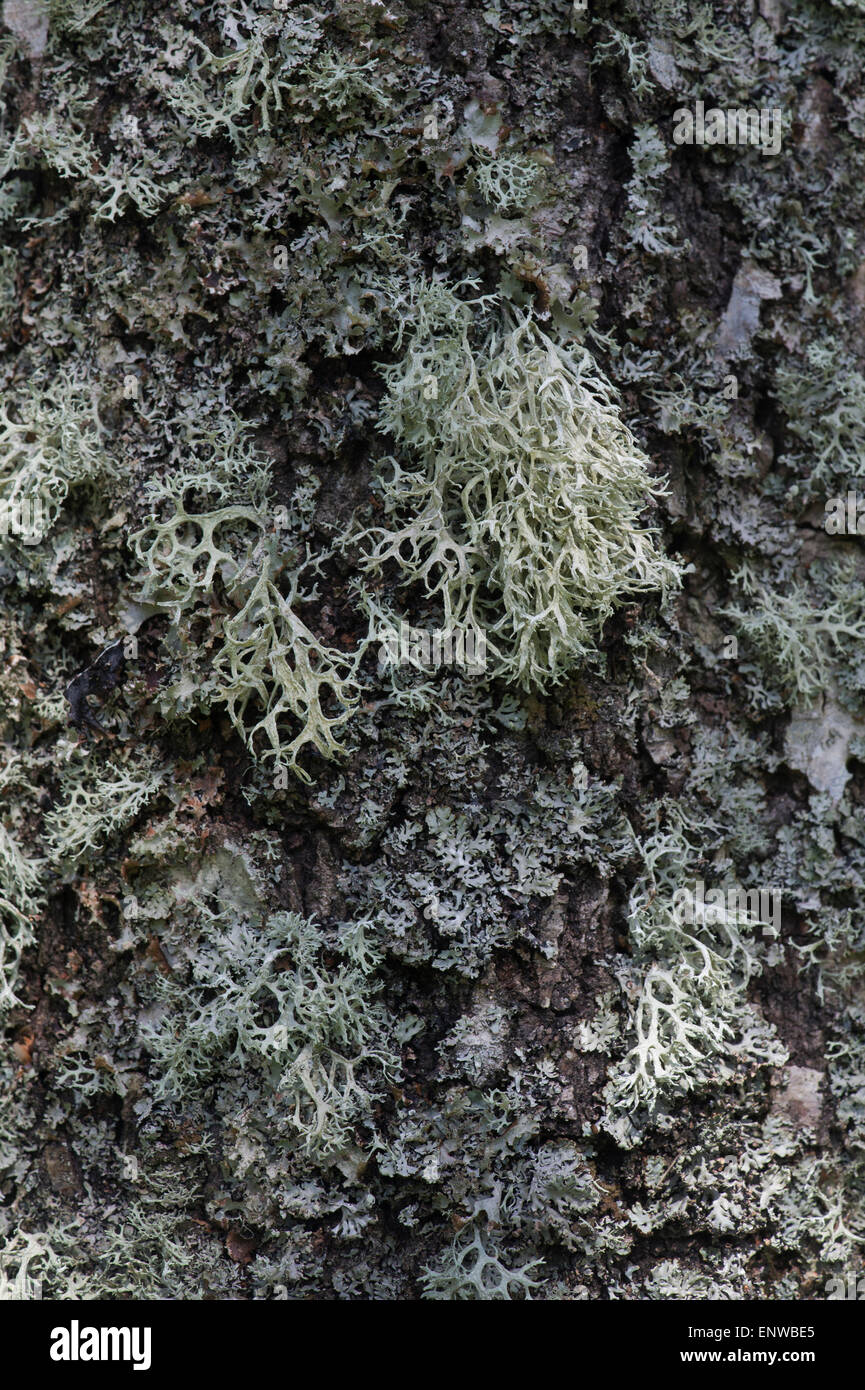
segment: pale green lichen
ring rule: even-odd
[[[292,575],[288,595],[281,594],[273,576],[278,573],[272,545],[266,555],[262,574],[252,586],[241,608],[223,626],[223,644],[214,664],[216,684],[214,702],[224,703],[234,726],[243,734],[250,751],[257,751],[260,736],[266,746],[260,756],[278,772],[290,769],[304,780],[310,780],[298,762],[298,756],[308,744],[325,758],[334,758],[345,751],[337,735],[351,717],[359,697],[354,661],[321,644],[295,611],[300,591],[299,575]],[[287,718],[299,722],[302,728],[291,740],[283,730]],[[337,712],[328,714],[328,705]]]
[[[509,1301],[520,1298],[531,1300],[531,1290],[538,1287],[538,1281],[530,1276],[543,1264],[539,1259],[520,1264],[505,1263],[500,1254],[493,1247],[486,1245],[479,1229],[474,1227],[469,1236],[457,1238],[443,1256],[439,1268],[426,1267],[423,1280],[425,1297],[429,1299],[499,1301]]]
[[[19,1002],[15,990],[22,954],[34,941],[34,919],[40,905],[40,866],[25,856],[13,836],[0,823],[0,1015]]]
[[[623,961],[619,976],[626,996],[631,996],[636,1042],[627,1055],[610,1070],[605,1095],[608,1107],[606,1122],[622,1143],[628,1131],[621,1118],[643,1107],[651,1111],[661,1099],[732,1080],[743,1067],[782,1065],[788,1054],[773,1031],[747,1003],[749,981],[762,970],[761,924],[746,909],[730,903],[694,906],[690,914],[683,912],[677,894],[688,891],[699,875],[694,868],[697,852],[693,835],[710,827],[688,824],[680,813],[638,846],[645,872],[633,889],[628,907],[628,922],[634,950],[633,960]],[[643,961],[651,964],[641,980],[638,972]]]
[[[842,655],[865,639],[865,587],[856,578],[853,564],[840,562],[827,567],[822,602],[810,595],[806,584],[791,578],[782,590],[769,588],[750,563],[744,562],[733,576],[748,605],[733,605],[721,611],[732,619],[757,655],[766,672],[778,682],[784,694],[809,701],[828,690],[833,671],[841,664]]]
[[[679,574],[676,565],[661,554],[654,533],[639,526],[639,515],[661,486],[651,480],[648,461],[617,412],[612,392],[587,350],[558,347],[527,317],[510,327],[490,326],[477,350],[469,342],[472,308],[438,284],[420,288],[405,305],[400,340],[405,356],[383,372],[389,389],[381,410],[381,425],[405,451],[383,464],[380,488],[390,525],[370,530],[369,571],[394,561],[408,583],[419,584],[442,604],[445,628],[483,627],[490,654],[490,673],[530,689],[552,686],[594,651],[604,621],[631,596],[674,587]]]
[[[64,800],[45,817],[49,845],[58,861],[76,863],[102,849],[109,838],[127,827],[157,794],[164,779],[164,772],[148,766],[136,767],[109,761],[103,768],[94,767],[80,760],[71,762],[63,781]]]
[[[161,976],[157,986],[160,1014],[142,1030],[144,1041],[159,1067],[156,1096],[169,1099],[189,1096],[242,1072],[271,1098],[280,1118],[280,1144],[320,1156],[336,1152],[348,1145],[355,1125],[368,1120],[376,1088],[395,1063],[383,1032],[384,1017],[374,1001],[375,983],[370,972],[379,960],[367,950],[361,957],[348,939],[341,962],[333,968],[324,964],[325,939],[314,923],[291,913],[276,913],[259,929],[242,921],[214,919],[191,964],[191,978],[185,982]],[[229,1120],[239,1131],[244,1119],[240,1113]]]
[[[153,503],[169,503],[164,521],[155,517],[131,538],[144,576],[140,599],[170,616],[171,626],[166,645],[180,657],[176,677],[162,697],[179,714],[193,705],[224,705],[233,724],[255,756],[270,764],[276,775],[290,770],[306,782],[310,777],[297,759],[307,745],[327,759],[345,751],[338,737],[357,703],[356,661],[321,643],[298,614],[300,604],[313,602],[316,590],[306,582],[306,566],[299,558],[305,521],[304,489],[300,488],[295,511],[280,518],[267,512],[264,497],[270,474],[239,421],[227,435],[196,440],[201,456],[150,487]],[[200,637],[201,625],[212,627],[210,661]],[[248,505],[231,505],[228,498],[238,495],[238,485],[246,489]],[[214,625],[214,600],[222,612]],[[299,725],[291,738],[285,728]]]
[[[8,546],[37,545],[53,527],[71,490],[111,470],[105,449],[95,386],[66,372],[50,383],[32,381],[14,405],[6,401],[0,408],[0,553]]]

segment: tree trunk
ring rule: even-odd
[[[854,1296],[863,1266],[865,835],[864,493],[863,18],[860,0],[707,4],[329,0],[316,4],[5,0],[2,45],[0,353],[0,717],[4,747],[0,817],[0,1268],[5,1296],[100,1299],[818,1299]]]

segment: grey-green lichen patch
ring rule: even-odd
[[[49,383],[31,381],[15,405],[15,416],[10,415],[8,404],[0,416],[0,529],[4,548],[38,545],[54,526],[71,489],[95,479],[110,468],[103,444],[104,429],[99,421],[96,384],[64,373]]]
[[[187,422],[187,434],[197,451],[193,459],[149,487],[149,500],[159,510],[132,539],[143,580],[137,601],[171,618],[164,645],[174,656],[177,676],[162,696],[168,714],[183,715],[196,705],[225,705],[231,721],[253,752],[270,762],[277,773],[290,769],[308,781],[297,755],[308,744],[329,759],[344,751],[337,735],[358,702],[351,658],[322,644],[299,615],[298,605],[315,601],[316,589],[306,576],[318,569],[319,559],[305,556],[303,534],[308,525],[304,489],[300,487],[291,514],[283,506],[277,515],[269,515],[264,498],[270,481],[270,466],[258,455],[243,423],[228,417],[221,428],[199,437],[193,422]],[[301,728],[290,737],[285,728],[293,722]],[[214,623],[214,607],[224,610]]]
[[[445,628],[482,626],[491,655],[491,674],[530,689],[557,684],[591,650],[604,620],[631,595],[674,585],[677,568],[658,551],[655,535],[639,524],[639,516],[654,491],[645,457],[616,410],[612,395],[586,347],[576,353],[556,346],[526,317],[509,326],[493,323],[476,351],[469,341],[470,308],[441,285],[422,285],[404,305],[397,340],[404,353],[398,363],[384,370],[388,391],[380,414],[381,424],[410,455],[406,461],[392,456],[385,463],[380,492],[391,525],[372,532],[368,567],[374,571],[393,559],[410,582],[441,601]]]
[[[38,866],[27,859],[13,836],[0,824],[0,1011],[5,1012],[14,1004],[20,1002],[14,992],[23,951],[34,942],[34,918],[38,910],[39,876]]]
[[[164,775],[157,769],[147,765],[136,767],[128,762],[123,765],[110,762],[101,767],[73,755],[73,749],[68,749],[69,761],[62,779],[62,801],[45,817],[46,839],[53,855],[59,862],[68,861],[76,863],[86,856],[92,857],[103,849],[108,838],[126,829],[139,813],[157,795]]]
[[[676,894],[699,877],[694,861],[696,835],[710,828],[673,813],[669,822],[638,846],[645,871],[633,890],[628,906],[629,927],[634,949],[632,960],[623,964],[619,978],[633,1017],[634,1045],[611,1071],[605,1095],[608,1107],[605,1122],[623,1143],[630,1140],[634,1114],[689,1091],[729,1083],[742,1069],[784,1064],[788,1052],[747,1001],[749,981],[763,969],[764,946],[759,938],[760,926],[736,906],[695,908],[690,922],[677,909]]]
[[[341,963],[335,968],[324,965],[325,939],[314,923],[289,913],[274,913],[264,925],[238,920],[230,913],[211,913],[190,963],[191,980],[184,980],[177,965],[157,979],[156,1002],[143,1027],[142,1037],[159,1073],[154,1098],[188,1102],[193,1094],[209,1094],[217,1084],[224,1095],[219,1104],[228,1132],[235,1137],[241,1172],[249,1163],[246,1113],[226,1111],[225,1095],[239,1088],[259,1097],[255,1127],[260,1128],[268,1111],[271,1142],[323,1157],[345,1149],[356,1124],[369,1118],[376,1088],[395,1062],[387,1045],[384,1016],[373,1000],[375,985],[367,978],[380,960],[372,943],[365,953],[357,933],[346,937]]]
[[[836,672],[849,702],[856,706],[862,699],[858,649],[865,636],[865,590],[851,559],[847,564],[837,562],[811,574],[812,589],[796,578],[790,578],[783,588],[770,589],[746,561],[732,577],[745,602],[723,610],[756,653],[770,683],[778,685],[784,697],[808,703],[828,692]]]

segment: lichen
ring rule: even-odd
[[[477,352],[469,342],[470,308],[439,285],[418,289],[407,302],[400,340],[406,339],[404,357],[384,373],[389,389],[381,413],[381,426],[409,451],[409,459],[389,458],[382,472],[381,495],[391,526],[372,529],[367,565],[374,573],[393,560],[409,583],[441,601],[445,628],[483,627],[491,655],[491,673],[530,689],[553,686],[592,651],[605,619],[630,596],[675,585],[678,569],[659,552],[654,534],[638,525],[639,515],[659,486],[650,480],[647,460],[616,411],[611,392],[585,347],[576,353],[554,345],[527,316],[511,327],[491,326]]]

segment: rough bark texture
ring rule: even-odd
[[[865,723],[865,600],[856,485],[865,485],[864,4],[565,0],[113,3],[97,0],[5,0],[0,145],[0,589],[0,1023],[0,1263],[7,1297],[38,1281],[48,1297],[300,1299],[826,1299],[862,1270],[865,1121]],[[486,643],[480,670],[425,658],[419,635],[441,629]]]

